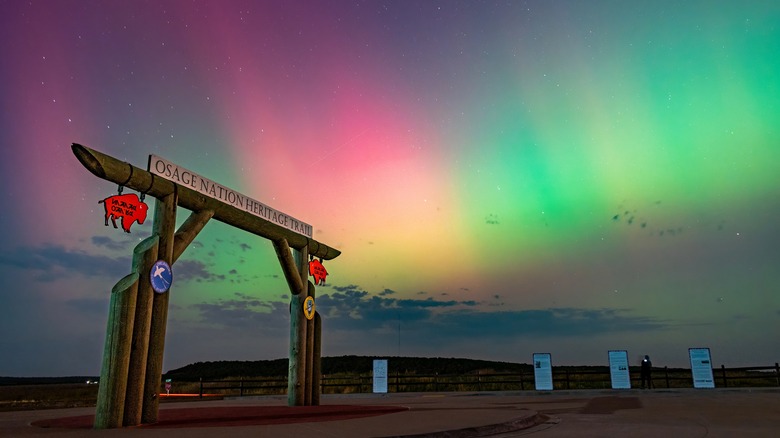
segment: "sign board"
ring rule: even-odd
[[[609,358],[609,363],[612,389],[630,389],[631,387],[627,350],[611,350],[608,352]]]
[[[191,189],[206,196],[220,201],[273,223],[294,232],[310,238],[312,237],[312,226],[274,209],[264,204],[181,167],[162,158],[154,155],[150,155],[148,169],[150,173],[160,176],[168,180]]]
[[[373,393],[388,393],[388,361],[385,359],[381,360],[373,360]]]
[[[152,267],[150,271],[150,281],[155,292],[160,293],[164,293],[170,288],[173,279],[171,267],[163,260],[158,260]]]
[[[694,388],[715,388],[710,353],[709,348],[689,348],[689,354]]]
[[[533,356],[535,387],[536,390],[547,391],[553,390],[553,384],[551,364],[551,353],[534,353]]]

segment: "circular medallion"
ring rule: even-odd
[[[153,289],[157,293],[164,293],[169,289],[172,283],[172,271],[168,263],[163,260],[158,260],[152,267],[150,273],[150,279]]]
[[[314,316],[315,312],[315,305],[314,298],[310,296],[308,296],[304,301],[303,305],[303,309],[305,317],[309,320],[312,320]]]

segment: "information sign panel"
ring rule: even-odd
[[[689,348],[689,354],[694,388],[715,388],[710,353],[709,348]]]
[[[609,361],[611,381],[612,389],[630,389],[631,387],[627,350],[611,350],[608,352],[609,356]]]
[[[551,365],[551,353],[534,353],[533,356],[535,387],[536,390],[545,391],[549,391],[553,390],[553,383]]]
[[[381,360],[373,360],[373,393],[388,393],[388,362],[385,358]]]

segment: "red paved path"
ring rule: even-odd
[[[269,425],[345,420],[388,414],[408,410],[408,407],[394,406],[327,405],[323,406],[290,407],[282,406],[250,406],[196,407],[165,409],[160,409],[157,423],[138,426],[142,428],[218,427]],[[61,428],[92,429],[94,422],[94,415],[83,415],[35,421],[30,425],[45,428]]]

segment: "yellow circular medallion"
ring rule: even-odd
[[[312,320],[314,316],[315,312],[315,306],[314,297],[309,296],[304,300],[303,307],[303,311],[305,316],[308,320]]]

